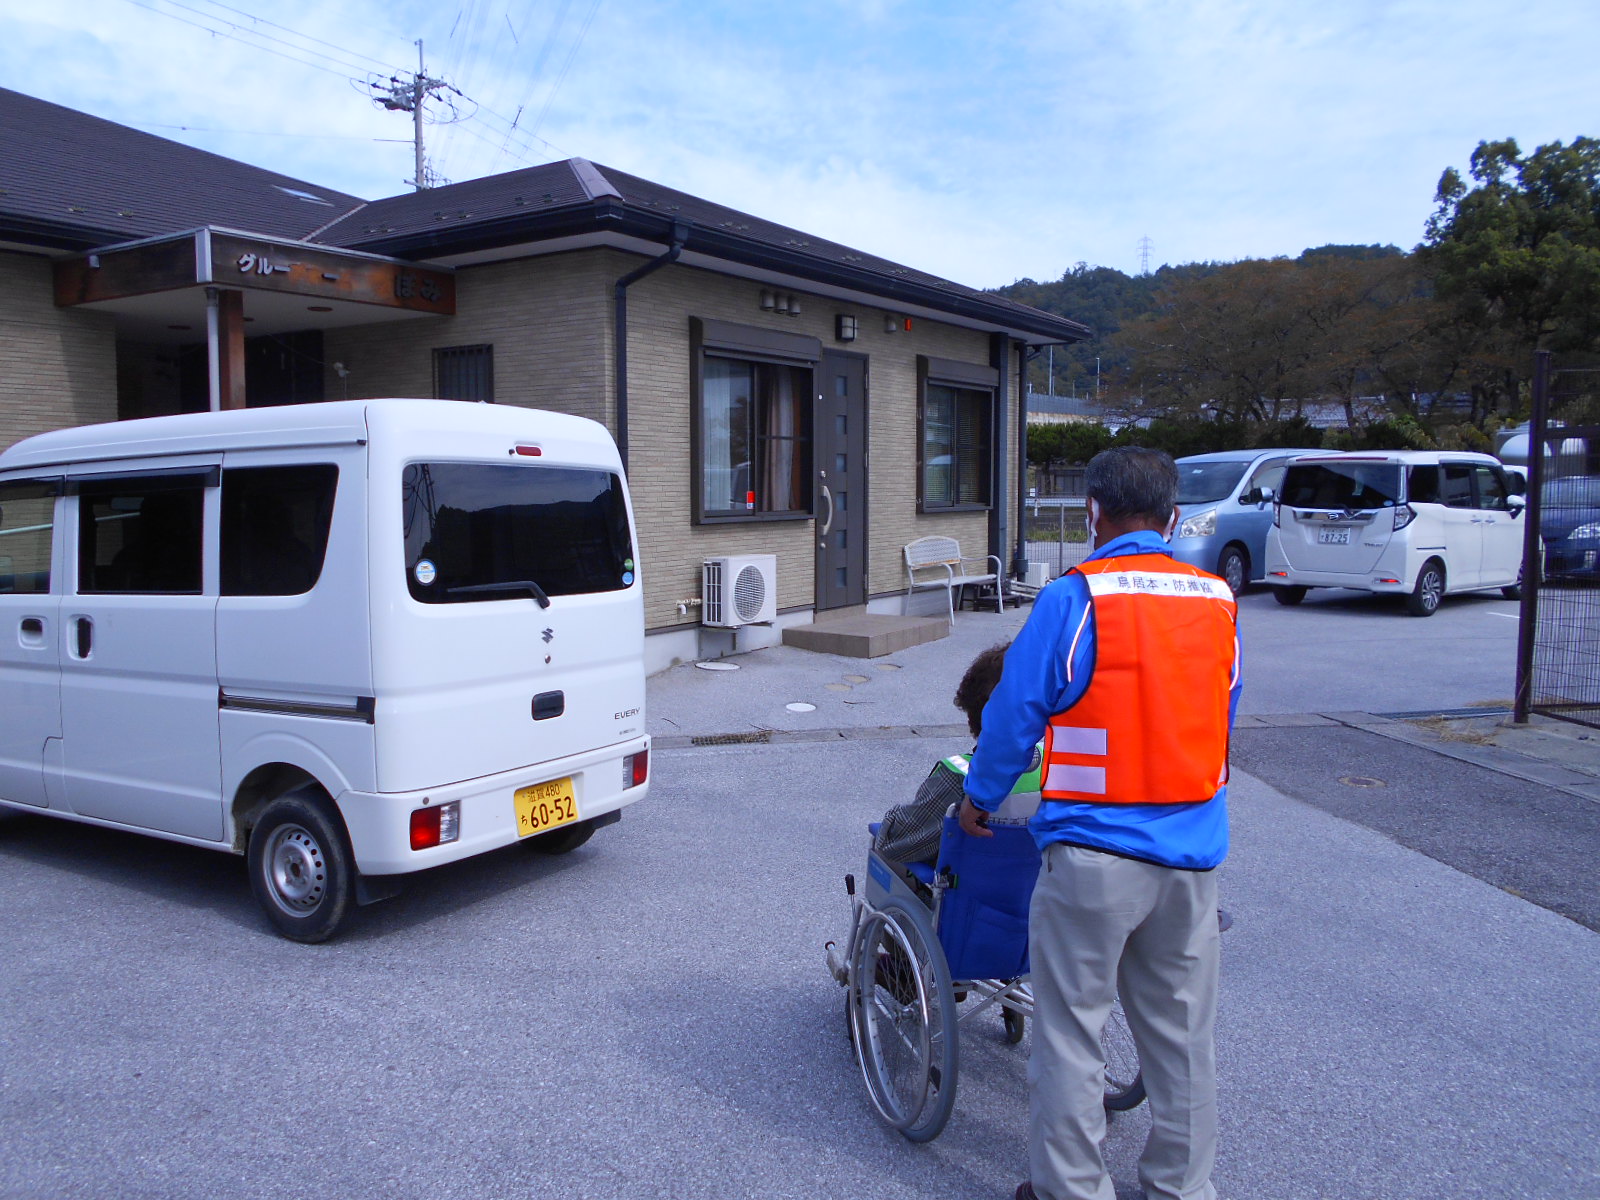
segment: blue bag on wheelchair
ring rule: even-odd
[[[1040,865],[1040,853],[1029,830],[1024,825],[995,825],[992,838],[969,837],[962,832],[956,817],[944,819],[937,869],[949,880],[941,896],[937,932],[953,979],[1011,979],[1028,973],[1028,918],[1030,901]]]

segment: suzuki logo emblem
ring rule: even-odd
[[[547,627],[541,632],[542,640],[547,644],[552,641],[554,634],[552,628]]]

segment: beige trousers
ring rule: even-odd
[[[1030,910],[1030,957],[1036,1009],[1030,1064],[1030,1178],[1040,1200],[1115,1200],[1102,1152],[1107,1120],[1102,1104],[1104,1062],[1099,1039],[1114,999],[1119,993],[1140,1057],[1154,1124],[1139,1164],[1139,1177],[1151,1200],[1215,1200],[1211,1179],[1216,1133],[1214,1028],[1219,962],[1216,873],[1176,870],[1058,843],[1046,848]]]

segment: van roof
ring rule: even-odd
[[[1184,456],[1175,460],[1181,463],[1206,462],[1248,462],[1260,457],[1271,455],[1285,455],[1298,456],[1315,455],[1322,456],[1324,452],[1316,448],[1264,447],[1262,448],[1218,451]]]
[[[94,461],[214,453],[231,450],[346,444],[365,441],[380,426],[397,432],[470,431],[502,435],[512,440],[547,437],[593,447],[602,458],[615,458],[616,451],[604,426],[586,418],[511,405],[478,404],[447,400],[385,398],[341,401],[174,415],[68,428],[28,437],[0,453],[0,471]]]
[[[1436,465],[1444,461],[1495,464],[1499,461],[1489,454],[1465,451],[1407,450],[1403,451],[1370,451],[1322,453],[1298,461],[1303,465],[1334,461],[1365,461],[1393,463],[1403,465]]]

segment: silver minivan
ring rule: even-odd
[[[1264,578],[1266,535],[1272,524],[1272,502],[1288,464],[1295,456],[1322,453],[1314,449],[1275,448],[1218,452],[1178,458],[1180,520],[1172,541],[1173,558],[1222,577],[1236,595],[1250,582]]]

